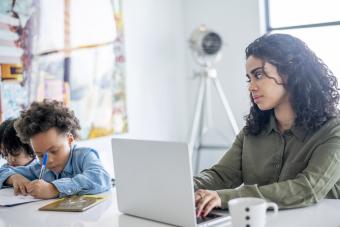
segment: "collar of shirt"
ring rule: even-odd
[[[23,166],[27,166],[34,162],[36,160],[36,156],[35,156],[31,159],[33,160],[31,160],[27,163]]]
[[[286,131],[290,131],[298,140],[302,141],[306,138],[307,132],[306,130],[305,130],[301,127],[294,125],[293,126],[293,127]],[[278,129],[275,116],[274,117],[274,113],[272,114],[271,114],[269,122],[266,129],[264,130],[264,134],[267,135],[273,131],[277,132],[277,133],[281,134]]]

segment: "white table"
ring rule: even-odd
[[[108,226],[113,227],[164,227],[168,225],[139,218],[122,214],[118,211],[117,206],[115,190],[105,193],[109,198],[102,203],[84,212],[77,213],[38,211],[38,208],[51,202],[52,200],[35,202],[27,204],[20,205],[13,207],[0,207],[0,227],[38,227],[42,226],[55,227],[83,227],[96,226],[104,227]],[[267,226],[272,227],[301,227],[305,226],[312,227],[340,227],[340,200],[323,200],[318,204],[310,207],[297,209],[279,211],[279,214],[275,217],[269,217]],[[229,223],[223,226],[230,226]]]

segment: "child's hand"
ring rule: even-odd
[[[8,178],[6,182],[8,185],[12,185],[14,190],[15,195],[21,194],[23,195],[28,195],[26,187],[29,182],[30,184],[30,181],[26,178],[23,176],[19,174],[14,174]]]
[[[43,180],[35,180],[26,185],[26,190],[27,188],[27,193],[36,198],[43,199],[49,199],[57,197],[59,195],[59,191],[57,189],[54,185]]]

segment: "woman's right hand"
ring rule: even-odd
[[[195,192],[195,197],[196,213],[197,217],[206,217],[212,210],[213,209],[217,207],[221,207],[221,199],[216,191],[206,190],[200,189]]]
[[[23,176],[19,174],[14,174],[8,178],[6,182],[8,185],[12,185],[14,190],[15,195],[22,194],[22,195],[26,195],[28,194],[27,191],[26,186],[30,181],[26,178]]]

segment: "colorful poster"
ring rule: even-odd
[[[21,110],[27,108],[28,104],[28,89],[16,80],[6,80],[1,83],[1,101],[2,119],[15,118],[19,116]]]
[[[67,0],[63,1],[55,0],[44,1],[32,0],[27,0],[26,3],[31,2],[34,7],[25,11],[23,6],[28,6],[17,1],[13,1],[15,6],[20,10],[19,20],[30,25],[20,29],[22,35],[19,39],[19,43],[24,51],[21,59],[24,69],[22,81],[8,85],[3,85],[1,91],[4,116],[17,116],[20,110],[27,107],[30,102],[51,99],[62,101],[73,110],[80,121],[82,129],[80,133],[82,139],[90,138],[117,133],[123,133],[127,131],[127,119],[125,93],[125,61],[124,38],[122,16],[120,1],[106,0]],[[3,45],[8,43],[0,40]],[[5,6],[12,7],[11,3]]]
[[[2,116],[1,120],[19,116],[21,110],[27,108],[29,101],[29,97],[30,65],[32,56],[31,51],[32,39],[34,32],[30,32],[34,26],[34,19],[37,12],[35,7],[37,2],[36,0],[24,0],[20,1],[10,0],[0,2],[0,51],[1,83],[1,110]]]
[[[112,77],[114,66],[111,61],[114,57],[111,44],[105,46],[89,49],[83,49],[72,52],[71,57],[72,65],[70,74],[71,102],[71,107],[80,121],[82,128],[81,137],[84,138],[94,137],[91,133],[96,130],[101,133],[95,134],[99,136],[111,134],[113,133],[112,124],[112,84],[113,82]]]
[[[126,106],[125,80],[126,76],[125,61],[126,60],[125,53],[124,33],[123,20],[123,16],[121,4],[122,4],[121,0],[112,0],[115,21],[117,34],[114,44],[115,61],[115,70],[113,75],[112,92],[113,90],[112,106],[113,128],[115,133],[123,133],[128,131],[127,113]]]
[[[32,76],[30,82],[31,93],[30,96],[31,101],[41,101],[44,99],[52,99],[60,101],[64,100],[63,86],[64,74],[64,53],[54,53],[52,54],[36,57],[34,58],[32,66]]]

